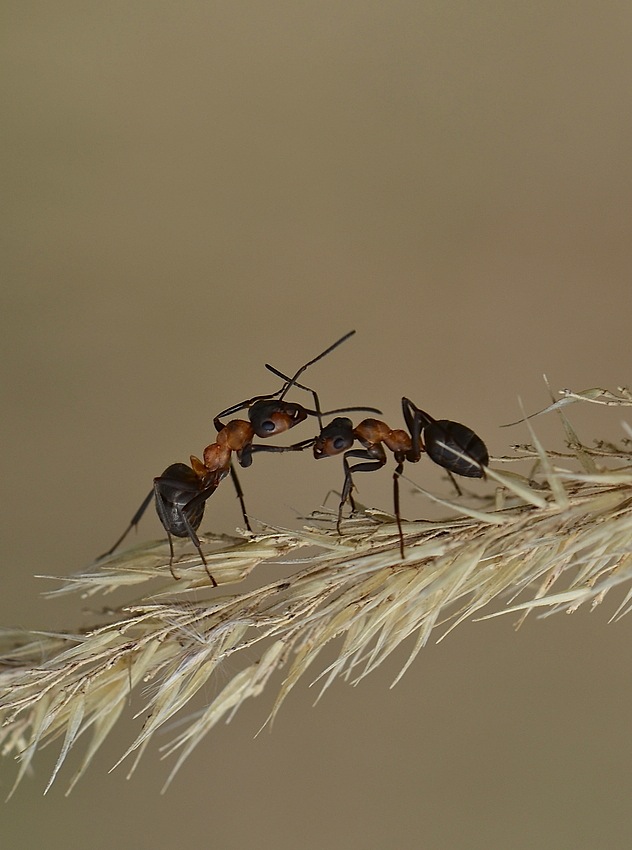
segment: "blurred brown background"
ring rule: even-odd
[[[547,404],[543,371],[555,388],[629,384],[632,163],[632,9],[629,3],[266,2],[147,2],[5,4],[4,27],[2,364],[2,625],[50,629],[90,622],[90,603],[43,600],[36,575],[75,572],[112,543],[160,470],[213,440],[212,414],[240,399],[276,388],[263,362],[291,370],[352,327],[358,335],[309,374],[326,405],[375,404],[395,426],[403,393],[436,415],[468,422],[498,455],[526,436],[524,430],[499,431],[497,425],[519,417],[518,394],[530,410]],[[355,689],[338,682],[315,708],[307,681],[292,694],[271,733],[252,738],[271,706],[272,691],[206,739],[163,799],[157,795],[169,768],[153,745],[128,783],[123,768],[107,774],[138,726],[120,726],[69,800],[62,793],[76,763],[71,759],[48,797],[41,796],[59,744],[36,759],[36,770],[0,814],[0,841],[7,848],[217,847],[332,848],[629,848],[631,774],[629,645],[632,621],[608,626],[615,599],[594,613],[529,621],[517,634],[510,618],[464,626],[422,654],[397,688],[388,690],[407,650]],[[293,524],[342,482],[339,462],[317,464],[308,456],[261,457],[242,477],[250,511],[265,521]],[[572,416],[584,439],[621,436],[620,412],[579,410]],[[209,502],[205,527],[230,531],[241,519],[228,483]],[[359,481],[361,500],[390,509],[390,475],[386,471]],[[411,477],[439,490],[446,485],[421,463]],[[406,492],[405,514],[423,516],[424,502]],[[9,760],[0,768],[1,787],[8,791],[15,774]],[[558,423],[539,420],[539,433],[558,441]],[[151,515],[140,534],[159,537],[159,522]]]

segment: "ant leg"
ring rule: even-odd
[[[272,452],[281,453],[291,451],[302,451],[312,446],[315,442],[315,438],[309,438],[307,439],[288,446],[280,446],[260,444],[251,444],[248,448],[248,456],[256,452]]]
[[[174,552],[172,536],[170,529],[170,518],[163,500],[163,496],[159,486],[160,482],[157,478],[154,482],[154,490],[156,505],[156,510],[162,525],[166,532],[168,540],[170,552],[169,567],[172,576],[176,581],[180,579],[173,567],[173,563],[175,555]]]
[[[369,472],[374,471],[382,467],[386,462],[386,456],[381,445],[377,445],[370,448],[364,449],[351,450],[344,453],[343,458],[343,466],[345,470],[345,476],[338,513],[338,517],[336,527],[339,534],[341,533],[342,512],[346,502],[350,501],[353,510],[355,510],[355,504],[352,497],[352,491],[354,487],[352,476],[354,472]],[[366,458],[367,462],[349,466],[348,457],[362,458]]]
[[[252,531],[246,509],[243,491],[233,463],[231,461],[230,468],[230,475],[239,501],[244,522],[248,531],[252,532]]]
[[[213,587],[217,587],[218,583],[210,571],[207,561],[201,548],[201,544],[199,538],[185,514],[183,509],[178,505],[178,513],[187,530],[189,538],[190,538],[197,550],[208,576],[212,583]],[[209,494],[202,490],[201,496],[210,497],[217,487],[215,485]],[[170,562],[170,568],[173,576],[173,570]],[[189,503],[184,507],[189,507]]]
[[[408,398],[402,397],[402,409],[404,418],[408,429],[411,435],[412,448],[407,458],[411,462],[416,462],[420,460],[421,452],[426,450],[422,442],[421,435],[423,430],[434,421],[428,414],[417,408]]]
[[[240,464],[243,468],[249,467],[252,462],[252,454],[260,452],[273,452],[280,453],[294,451],[301,451],[312,446],[315,442],[315,438],[310,438],[288,446],[281,446],[258,444],[246,444],[243,448],[236,451],[237,456]]]
[[[458,497],[462,497],[463,493],[457,481],[452,472],[446,470],[449,478],[455,489]]]
[[[399,462],[393,474],[393,494],[394,508],[398,529],[400,544],[400,550],[401,558],[404,559],[404,543],[403,532],[401,522],[399,491],[399,478],[403,471],[403,462]]]
[[[310,447],[314,444],[316,438],[310,438],[288,446],[282,446],[259,444],[246,444],[243,448],[236,451],[240,466],[246,468],[250,466],[252,462],[252,454],[263,452],[280,453],[298,451],[302,451]]]
[[[212,583],[213,587],[217,587],[218,584],[211,572],[201,547],[200,541],[196,531],[197,526],[201,520],[202,514],[194,527],[186,513],[199,504],[203,508],[205,503],[214,493],[222,479],[215,479],[183,506],[177,505],[178,514],[187,532],[190,539],[196,548],[207,573]]]
[[[145,498],[122,535],[118,539],[111,548],[104,553],[98,556],[96,560],[101,560],[114,552],[120,545],[126,537],[132,528],[136,527],[144,514],[154,495],[154,490],[152,490]]]
[[[345,477],[338,508],[336,527],[338,535],[341,535],[341,531],[342,513],[346,502],[350,500],[351,506],[351,510],[355,512],[355,503],[352,496],[352,492],[354,488],[351,470],[348,463],[346,453],[343,457],[343,465],[345,473]]]

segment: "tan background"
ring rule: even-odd
[[[471,423],[497,454],[526,435],[496,427],[518,416],[517,394],[529,409],[546,404],[543,371],[555,387],[629,384],[632,163],[632,10],[629,3],[276,2],[62,3],[5,3],[3,234],[7,242],[2,290],[2,625],[59,629],[90,621],[83,602],[42,600],[36,574],[73,572],[113,542],[158,472],[212,440],[212,414],[241,398],[276,387],[262,369],[265,360],[291,370],[353,326],[358,335],[310,374],[327,405],[377,404],[396,425],[403,393],[436,414]],[[425,651],[395,690],[388,689],[406,652],[355,689],[338,682],[314,710],[307,683],[293,693],[271,733],[252,739],[271,704],[269,693],[212,734],[187,764],[165,799],[157,795],[168,769],[152,746],[129,784],[122,769],[106,774],[137,728],[121,726],[69,800],[62,794],[72,763],[47,798],[40,797],[57,748],[39,756],[36,773],[0,813],[0,842],[6,848],[218,847],[331,848],[629,848],[631,774],[629,645],[632,621],[608,626],[614,600],[597,612],[530,622],[516,634],[508,619],[462,626],[446,642]],[[253,515],[292,524],[341,482],[339,463],[315,463],[308,457],[262,457],[242,476]],[[620,437],[620,413],[577,411],[582,437]],[[240,519],[229,485],[209,503],[206,527],[230,531]],[[363,500],[390,508],[390,478],[386,471],[360,481]],[[438,488],[445,486],[421,463],[412,477]],[[406,494],[405,514],[423,516],[425,503]],[[7,761],[0,772],[2,788],[10,787],[15,768]],[[158,535],[157,519],[149,518],[141,533]],[[541,422],[541,434],[558,434],[556,423]]]

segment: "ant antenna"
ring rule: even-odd
[[[283,379],[285,383],[282,389],[280,399],[287,393],[292,386],[294,386],[308,392],[312,395],[314,402],[315,410],[314,412],[318,420],[320,431],[323,427],[322,417],[323,413],[321,410],[319,398],[315,390],[300,383],[296,379],[296,374],[292,379],[269,364],[265,364],[265,368],[274,374]]]
[[[318,419],[321,432],[323,428],[322,416],[325,416],[348,412],[367,412],[382,415],[382,410],[367,406],[357,406],[340,408],[324,411],[321,410],[319,398],[315,390],[300,383],[293,378],[289,377],[279,370],[269,364],[265,364],[266,369],[284,380],[288,385],[284,388],[283,392],[287,392],[291,386],[293,386],[311,393],[314,399],[315,406],[315,410],[309,412],[316,415]]]
[[[291,387],[296,384],[298,378],[306,369],[326,356],[332,351],[353,335],[355,334],[355,330],[351,330],[314,358],[302,366],[291,379],[286,379],[288,382],[287,386],[283,389],[279,397],[281,401]],[[266,363],[266,368],[270,368],[270,371],[276,371],[270,367]]]

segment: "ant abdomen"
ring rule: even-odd
[[[205,489],[202,481],[195,471],[184,463],[175,463],[166,468],[160,477],[155,479],[155,496],[157,512],[165,528],[175,537],[184,538],[190,536],[190,529],[197,530],[202,522],[205,509],[205,500],[194,501],[193,496]]]
[[[484,467],[488,465],[489,459],[488,451],[485,444],[478,435],[468,427],[460,423],[449,420],[434,420],[423,429],[424,448],[429,458],[446,470],[464,477],[480,478],[484,476]]]

